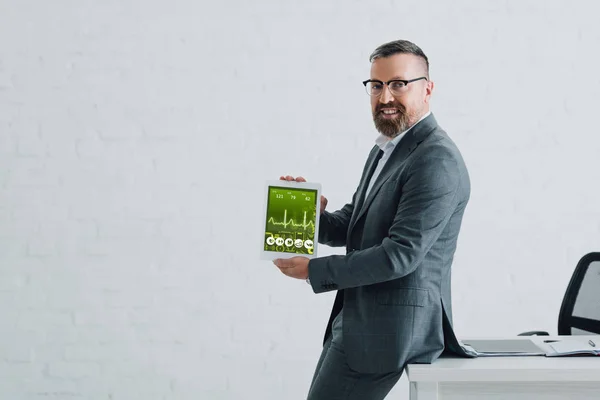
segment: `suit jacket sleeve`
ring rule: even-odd
[[[345,246],[346,244],[347,233],[354,206],[354,197],[352,202],[347,204],[341,209],[332,213],[325,211],[321,214],[319,222],[319,243],[321,243],[333,247]]]
[[[457,206],[461,180],[460,171],[457,162],[451,154],[445,152],[439,155],[426,155],[415,160],[402,187],[397,189],[402,191],[396,214],[389,230],[388,236],[384,238],[381,244],[370,248],[354,251],[346,255],[335,255],[309,260],[309,279],[315,293],[373,284],[406,276],[417,268],[433,244],[437,240]]]

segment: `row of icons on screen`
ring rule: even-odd
[[[314,244],[312,240],[308,239],[303,241],[302,239],[298,239],[294,240],[291,238],[283,239],[285,238],[279,237],[275,238],[269,235],[266,239],[266,244],[270,246],[274,245],[281,246],[285,244],[286,247],[290,247],[295,246],[296,248],[300,248],[304,246],[307,249],[312,249]]]

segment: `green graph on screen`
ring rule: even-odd
[[[281,187],[269,187],[264,245],[266,251],[293,253],[300,255],[312,255],[314,249],[317,196],[316,190]]]

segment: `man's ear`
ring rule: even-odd
[[[431,97],[434,89],[435,85],[433,81],[427,81],[425,88],[426,93],[425,94],[425,103],[429,103]]]

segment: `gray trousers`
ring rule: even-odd
[[[332,334],[325,343],[313,377],[307,400],[383,400],[401,377],[402,370],[381,374],[362,374],[351,369],[346,362],[343,343],[342,330],[342,310],[336,317],[332,326]]]

